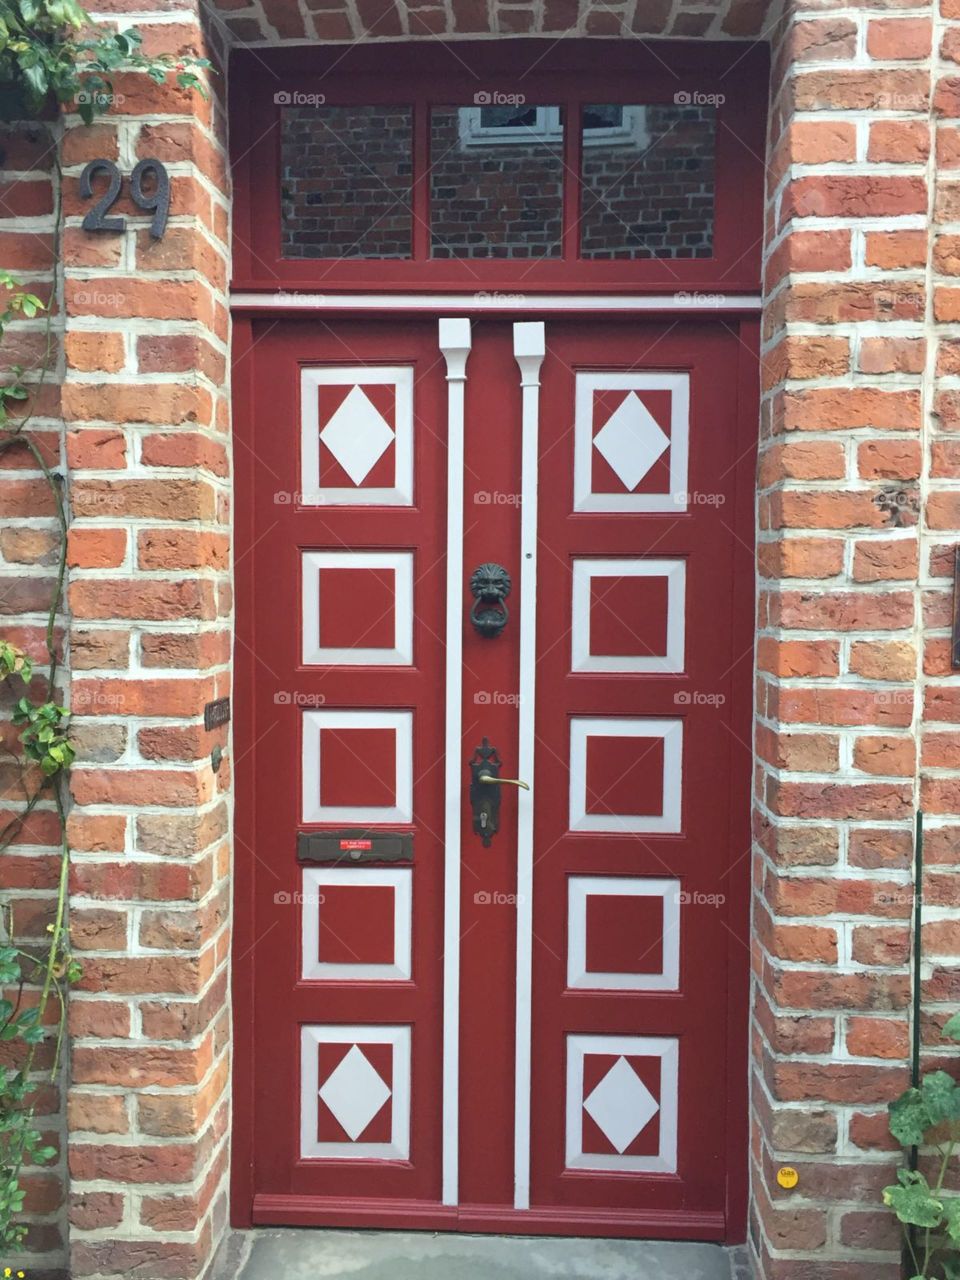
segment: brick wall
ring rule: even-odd
[[[36,666],[31,695],[45,699],[48,655],[45,640],[46,619],[53,596],[60,541],[53,496],[33,456],[20,444],[0,452],[0,636],[25,650]],[[8,124],[0,128],[0,264],[46,303],[51,294],[57,185],[54,164],[58,127],[43,124]],[[16,832],[10,847],[0,857],[0,885],[12,911],[12,937],[24,950],[42,952],[47,925],[52,919],[59,873],[59,824],[52,800],[44,799]],[[24,1174],[27,1247],[41,1267],[62,1268],[66,1257],[65,1131],[62,1110],[65,1071],[62,1063],[56,1084],[50,1081],[53,1043],[44,1045],[35,1058],[37,1089],[31,1096],[51,1145],[60,1150],[57,1160]],[[59,382],[62,369],[61,321],[54,304],[52,316],[20,321],[11,326],[2,344],[2,368],[50,363],[49,385],[32,400],[31,430],[48,466],[59,471],[64,456],[64,435],[59,417]],[[18,681],[0,683],[0,740],[6,749],[0,768],[0,830],[24,807],[25,797],[37,789],[37,772],[21,775],[18,736],[6,712],[23,691]],[[64,648],[64,627],[56,628],[56,648]],[[67,692],[63,674],[57,684],[61,697]],[[49,350],[46,335],[48,322],[52,323]],[[9,1045],[1,1061],[9,1063]]]
[[[227,354],[228,196],[220,103],[133,75],[117,80],[118,99],[107,121],[88,131],[69,120],[64,141],[65,380],[63,390],[72,508],[69,597],[75,722],[86,747],[73,771],[71,935],[86,972],[71,1003],[71,1086],[69,1100],[72,1276],[199,1275],[225,1225],[229,1070],[228,970],[231,758],[227,733],[203,730],[203,703],[229,692],[231,589],[229,570],[230,472]],[[125,173],[145,155],[163,160],[171,175],[171,218],[163,240],[155,241],[125,195],[113,210],[128,216],[126,233],[94,238],[79,232],[78,174],[93,156],[114,157]],[[194,9],[140,24],[148,52],[200,52],[205,45]],[[227,749],[219,773],[210,764],[214,744]]]
[[[68,1142],[55,1124],[57,1091],[45,1087],[39,1098],[64,1149],[59,1165],[27,1176],[32,1275],[198,1275],[226,1220],[228,1034],[227,992],[230,755],[214,775],[209,751],[227,735],[202,730],[203,703],[229,691],[230,615],[226,276],[228,211],[221,108],[196,96],[131,75],[118,78],[110,118],[89,130],[68,116],[64,126],[11,129],[5,136],[2,262],[43,291],[51,278],[53,134],[62,135],[62,311],[58,315],[54,385],[36,403],[33,423],[51,463],[69,472],[70,532],[67,666],[78,758],[72,777],[70,934],[86,974],[70,1001]],[[49,596],[55,538],[48,492],[23,449],[4,454],[0,500],[4,633],[43,661],[42,614]],[[164,240],[155,243],[126,196],[113,208],[128,218],[125,234],[94,237],[80,231],[79,172],[93,156],[114,159],[125,174],[148,154],[168,163],[172,184],[172,217]],[[13,890],[17,934],[27,943],[41,941],[56,880],[55,824],[46,806],[35,814],[4,861],[3,888]],[[195,11],[186,8],[140,24],[148,52],[199,51],[204,44]],[[38,347],[40,322],[19,325],[4,357],[27,364]],[[4,772],[4,807],[17,807],[16,779]],[[65,1166],[70,1178],[70,1245],[66,1252]]]
[[[958,992],[958,933],[947,904],[956,902],[956,682],[948,661],[949,576],[960,517],[952,489],[950,418],[933,399],[934,371],[951,386],[950,294],[936,280],[955,269],[947,238],[927,236],[927,207],[935,202],[938,218],[952,219],[948,183],[932,183],[931,148],[940,131],[940,165],[955,151],[955,126],[937,122],[955,106],[953,81],[940,82],[930,48],[950,38],[926,6],[908,1],[852,11],[829,3],[792,9],[777,31],[770,160],[760,504],[755,946],[753,1238],[769,1280],[832,1280],[894,1280],[899,1274],[897,1229],[877,1201],[897,1162],[886,1132],[886,1105],[908,1078],[913,816],[919,802],[928,814],[925,1038],[929,1046]],[[787,1162],[801,1173],[796,1192],[780,1191],[774,1173]]]
[[[760,506],[756,855],[752,1238],[767,1280],[894,1280],[897,1239],[877,1197],[896,1160],[885,1139],[885,1105],[907,1079],[912,816],[921,799],[927,814],[924,1042],[934,1056],[938,1027],[960,999],[960,932],[955,917],[960,809],[960,687],[947,658],[953,546],[960,540],[957,432],[960,415],[960,252],[960,83],[956,0],[935,14],[920,0],[889,0],[833,13],[834,0],[793,8],[777,27],[770,151]],[[225,737],[202,731],[202,702],[227,690],[230,624],[226,265],[227,200],[219,106],[131,78],[108,122],[86,131],[69,119],[64,138],[64,433],[52,392],[36,420],[52,460],[65,455],[71,470],[70,666],[81,756],[74,774],[72,936],[87,970],[71,1009],[71,1268],[74,1276],[201,1275],[225,1220],[230,751],[215,775],[209,750]],[[762,5],[633,4],[395,5],[363,0],[301,11],[285,0],[266,0],[213,15],[208,42],[450,33],[558,31],[588,34],[755,35],[763,25]],[[39,628],[50,577],[51,524],[45,491],[21,454],[3,459],[0,520],[5,631],[42,658]],[[146,153],[168,161],[173,177],[173,217],[165,240],[153,245],[140,218],[123,237],[80,235],[76,177],[90,155],[116,156],[125,173]],[[47,130],[8,135],[1,244],[5,262],[40,286],[49,276],[52,194]],[[51,889],[50,816],[39,812],[6,862],[24,940],[39,938]],[[39,1275],[62,1269],[62,1166],[29,1175]],[[196,12],[187,4],[138,16],[151,48],[201,47]],[[780,1191],[774,1173],[785,1162],[801,1171],[795,1192]],[[56,1091],[40,1095],[55,1131]],[[30,325],[20,329],[25,349],[38,341]],[[111,0],[114,16],[134,0]]]

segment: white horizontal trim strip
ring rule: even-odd
[[[672,293],[641,295],[570,294],[529,294],[480,290],[471,294],[330,294],[283,292],[238,292],[231,294],[231,306],[238,309],[319,311],[341,309],[368,311],[399,310],[421,310],[433,313],[467,310],[493,312],[561,310],[621,312],[639,311],[688,310],[705,313],[762,309],[761,295],[731,295],[702,291],[677,291]]]

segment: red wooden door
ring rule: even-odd
[[[752,432],[756,370],[751,328],[729,322],[556,317],[538,321],[424,319],[255,322],[237,356],[250,410],[239,465],[238,713],[247,753],[239,760],[237,998],[250,1019],[238,1043],[237,1220],[738,1239],[744,1230],[750,671],[752,635]],[[522,777],[530,791],[497,783],[499,829],[486,844],[474,831],[468,762],[485,737],[498,750],[504,779]],[[469,622],[471,571],[494,562],[510,574],[503,633],[485,637]]]

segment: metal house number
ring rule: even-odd
[[[153,214],[149,232],[154,239],[160,239],[164,233],[169,213],[170,197],[170,184],[168,171],[163,163],[153,158],[145,158],[136,165],[130,176],[130,195],[137,207]],[[81,199],[93,198],[93,179],[102,173],[108,176],[106,190],[84,217],[81,225],[85,231],[123,232],[126,228],[125,218],[106,215],[121,193],[122,175],[116,164],[108,159],[96,159],[89,162],[81,172],[79,188]],[[145,189],[145,178],[150,189]]]

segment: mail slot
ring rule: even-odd
[[[413,833],[399,833],[351,829],[341,831],[299,832],[297,838],[297,857],[299,862],[337,863],[342,862],[413,862]]]

